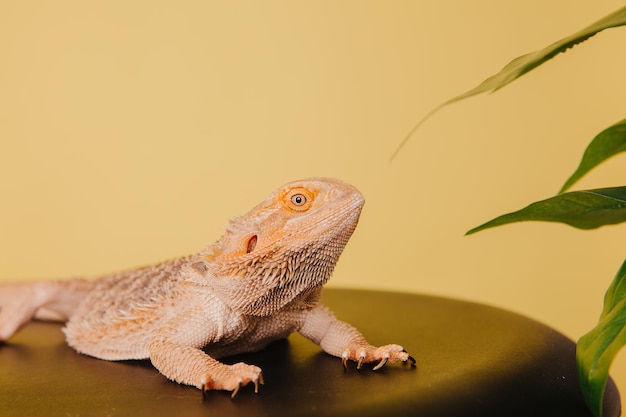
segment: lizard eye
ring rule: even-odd
[[[291,197],[291,202],[296,206],[303,206],[307,201],[307,197],[302,194],[296,194]]]
[[[290,190],[284,195],[282,197],[283,204],[292,211],[301,212],[307,211],[311,206],[313,202],[314,196],[310,191],[305,188],[301,187],[297,187]]]

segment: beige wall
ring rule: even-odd
[[[387,159],[413,124],[436,104],[475,85],[515,56],[547,45],[622,6],[622,2],[524,1],[274,1],[252,2],[83,1],[29,2],[0,0],[0,281],[98,274],[191,253],[219,237],[228,217],[244,213],[278,185],[306,176],[336,176],[357,185],[368,200],[359,226],[340,263],[331,285],[429,293],[493,304],[537,318],[575,339],[593,326],[600,311],[603,293],[625,256],[624,225],[585,232],[554,224],[520,224],[465,237],[464,231],[495,216],[554,194],[576,165],[592,135],[624,117],[626,28],[606,32],[494,95],[475,98],[444,109],[425,124],[392,164]],[[584,188],[624,184],[624,157],[618,157],[580,183]],[[626,359],[619,358],[613,373],[622,389],[626,389]]]

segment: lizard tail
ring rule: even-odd
[[[95,284],[94,281],[79,279],[64,281],[45,281],[25,283],[14,283],[0,284],[0,342],[7,340],[29,321],[33,319],[56,321],[66,321]]]

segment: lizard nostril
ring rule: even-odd
[[[258,237],[257,239],[257,235],[253,235],[253,236],[249,238],[248,243],[247,241],[246,253],[251,253],[254,249],[257,243]]]

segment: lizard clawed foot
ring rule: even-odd
[[[413,367],[416,363],[415,359],[408,354],[401,346],[392,344],[379,347],[378,348],[370,345],[352,345],[345,350],[342,354],[342,365],[346,370],[348,359],[357,362],[357,369],[361,369],[364,363],[378,362],[373,368],[374,372],[380,369],[388,363],[393,363],[397,362],[408,363]]]
[[[201,384],[202,397],[206,399],[206,393],[210,390],[222,390],[231,391],[231,398],[235,398],[241,388],[251,382],[254,384],[254,392],[258,394],[259,385],[263,385],[264,381],[261,369],[255,366],[242,363],[226,366],[225,371],[211,377],[207,376]]]

